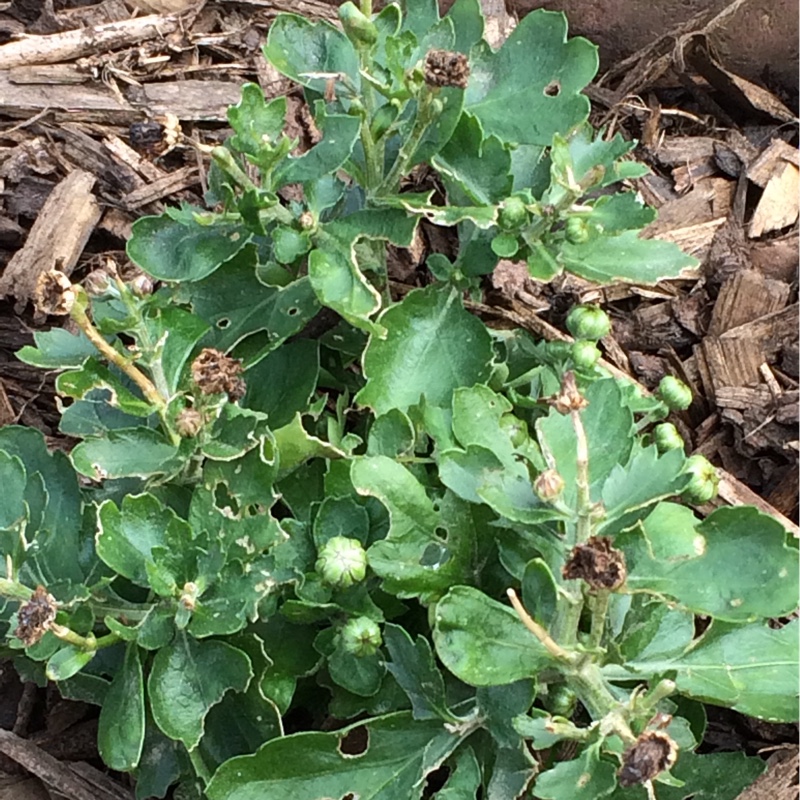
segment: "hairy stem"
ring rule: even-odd
[[[611,592],[603,589],[598,589],[592,598],[591,605],[591,625],[589,639],[587,646],[589,650],[595,650],[599,648],[601,643],[604,631]]]
[[[378,194],[392,194],[398,190],[401,179],[409,170],[412,159],[420,144],[428,127],[433,120],[432,110],[434,97],[429,87],[424,86],[417,99],[417,109],[414,123],[411,133],[401,147],[397,157],[389,173],[379,188]]]
[[[570,414],[576,437],[576,476],[577,502],[576,506],[577,516],[576,545],[586,542],[592,534],[591,503],[589,477],[589,464],[588,441],[579,411],[571,411]]]

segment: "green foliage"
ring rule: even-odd
[[[136,221],[127,254],[160,287],[149,295],[111,275],[91,299],[76,287],[72,315],[81,333],[41,332],[19,358],[59,372],[57,389],[67,400],[60,429],[80,440],[69,455],[49,452],[40,433],[13,425],[0,430],[3,631],[21,669],[59,680],[63,693],[100,705],[99,750],[108,767],[135,775],[138,797],[203,791],[212,800],[339,797],[420,798],[430,774],[446,775],[438,800],[535,796],[554,800],[644,797],[645,788],[619,779],[636,743],[672,714],[666,733],[681,749],[676,765],[666,759],[652,775],[659,798],[732,797],[762,768],[755,758],[695,755],[699,737],[678,710],[715,702],[770,721],[795,719],[797,624],[768,625],[795,609],[798,555],[779,522],[751,508],[722,508],[702,520],[677,500],[709,500],[717,477],[675,445],[672,429],[647,427],[691,398],[646,398],[599,367],[594,342],[609,331],[601,310],[583,307],[569,316],[577,345],[536,343],[523,332],[492,331],[464,303],[502,256],[526,263],[534,279],[547,280],[565,270],[595,281],[656,282],[694,263],[671,244],[638,237],[653,215],[632,193],[605,188],[643,173],[620,136],[608,139],[590,129],[584,89],[598,68],[595,47],[568,37],[564,15],[541,11],[528,15],[498,51],[485,44],[478,0],[458,0],[441,20],[435,0],[406,0],[372,15],[370,3],[342,5],[342,28],[281,13],[271,27],[264,54],[278,71],[303,86],[321,141],[300,155],[284,130],[285,98],[269,101],[250,83],[227,117],[234,134],[212,153],[207,209],[185,207]],[[451,229],[459,244],[453,261],[436,252],[427,261],[433,280],[396,300],[387,275],[387,248],[412,248],[422,220]],[[428,185],[412,193],[406,180],[417,163],[435,169],[447,194],[444,204]],[[704,634],[695,636],[694,614],[709,618]],[[285,717],[309,723],[286,736]],[[572,759],[559,758],[556,743],[569,742]]]

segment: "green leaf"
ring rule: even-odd
[[[161,280],[186,282],[202,280],[236,255],[249,242],[251,235],[242,225],[218,223],[203,226],[186,214],[179,222],[166,214],[158,217],[143,217],[134,222],[126,250],[128,257],[151,276]]]
[[[368,318],[380,308],[381,302],[380,295],[360,271],[354,261],[355,255],[352,249],[339,246],[334,242],[328,242],[324,249],[311,250],[308,259],[309,278],[320,303],[334,310],[355,327],[371,332],[378,329]]]
[[[264,438],[268,437],[269,433],[266,414],[226,403],[212,426],[209,437],[201,446],[200,451],[208,458],[223,461],[232,461],[239,458],[251,450],[261,445]]]
[[[613,764],[599,758],[599,744],[586,748],[578,759],[560,762],[550,769],[538,775],[534,786],[535,796],[543,800],[597,800],[610,794],[616,787],[616,770]]]
[[[688,480],[687,476],[679,475],[686,461],[683,450],[672,450],[660,456],[655,445],[645,448],[637,449],[626,465],[617,464],[612,470],[602,487],[602,500],[605,510],[605,516],[598,528],[598,532],[603,532],[605,528],[616,522],[615,529],[621,527],[618,521],[635,511],[648,507],[657,501],[679,493]],[[631,519],[627,524],[631,524],[635,521]]]
[[[376,417],[369,431],[367,449],[367,455],[383,455],[393,458],[411,453],[415,443],[415,429],[410,419],[404,412],[397,409],[391,409],[386,413]]]
[[[475,686],[496,686],[535,676],[541,668],[552,663],[552,658],[540,642],[525,627],[513,609],[494,600],[473,587],[455,586],[435,606],[434,644],[440,659],[451,672],[466,683]]]
[[[593,210],[589,219],[592,224],[600,226],[603,233],[607,235],[618,233],[627,230],[643,228],[655,219],[656,213],[654,209],[645,205],[642,199],[634,192],[625,192],[599,198],[593,205]]]
[[[561,247],[559,258],[566,269],[588,280],[603,284],[618,281],[627,281],[639,284],[654,284],[663,279],[677,277],[686,269],[697,265],[697,259],[682,252],[674,243],[652,239],[639,238],[638,231],[628,230],[614,236],[599,236],[579,245],[564,241]]]
[[[255,363],[262,357],[282,344],[286,339],[300,331],[317,313],[319,305],[307,278],[301,278],[282,288],[266,285],[258,279],[256,269],[257,257],[255,247],[247,247],[223,270],[203,281],[182,288],[182,293],[191,304],[195,314],[212,325],[212,334],[207,344],[227,352],[253,334],[264,334],[264,341],[259,337],[257,352],[248,355],[247,364]]]
[[[653,600],[644,595],[635,595],[625,616],[623,630],[619,640],[619,646],[623,661],[643,661],[676,656],[683,652],[690,644],[694,636],[694,618],[692,614],[682,610],[675,609],[662,602]]]
[[[496,134],[503,142],[549,146],[554,134],[570,130],[587,118],[590,106],[588,99],[580,93],[596,74],[598,63],[597,48],[581,37],[567,41],[567,23],[564,14],[538,10],[525,16],[500,49],[495,53],[485,44],[473,50],[470,60],[471,76],[465,99],[465,110],[475,115],[482,123],[487,134]]]
[[[173,394],[177,391],[180,379],[185,365],[194,348],[200,340],[209,330],[209,324],[202,319],[182,309],[171,306],[153,311],[153,315],[144,321],[153,345],[157,343],[156,358],[160,364],[169,392]]]
[[[550,568],[542,558],[535,558],[527,563],[521,584],[523,604],[528,612],[538,623],[548,630],[555,615],[557,600],[557,583]]]
[[[156,654],[148,681],[148,690],[153,716],[160,729],[170,738],[182,741],[189,750],[193,749],[202,738],[204,719],[210,708],[221,700],[225,693],[231,691],[244,692],[253,676],[250,659],[244,652],[224,642],[213,640],[198,641],[180,631],[174,641]]]
[[[459,749],[456,755],[454,764],[448,776],[445,786],[433,796],[434,800],[475,800],[482,779],[480,766],[472,748],[467,746]]]
[[[436,665],[429,641],[423,636],[419,634],[414,642],[402,626],[387,623],[383,630],[383,636],[391,661],[387,662],[387,668],[411,701],[414,718],[418,720],[439,718],[451,722],[456,720],[447,707],[443,677]]]
[[[580,414],[588,442],[590,486],[592,501],[599,501],[605,480],[618,464],[627,462],[633,442],[633,415],[622,402],[622,392],[614,379],[602,379],[589,384],[584,393],[589,406]],[[548,454],[565,483],[563,502],[573,508],[577,497],[576,478],[577,472],[576,437],[571,418],[552,409],[547,417],[541,418],[536,423],[539,441],[543,451]]]
[[[512,724],[513,718],[525,713],[530,709],[535,697],[535,684],[530,678],[518,681],[498,686],[489,686],[477,687],[476,696],[479,713],[483,721],[482,725],[492,736],[499,748],[515,749],[521,746],[521,738]]]
[[[277,261],[282,264],[292,264],[295,260],[304,255],[311,249],[311,242],[308,233],[304,231],[300,232],[290,227],[278,226],[272,234],[272,242],[274,255]]]
[[[623,667],[606,666],[603,671],[612,680],[629,680],[632,675],[649,675],[674,674],[678,689],[682,693],[714,704],[728,706],[742,713],[770,721],[794,722],[798,717],[797,689],[798,683],[798,621],[794,620],[776,631],[757,622],[741,628],[716,622],[686,653],[678,657],[630,661]]]
[[[483,323],[465,311],[457,292],[435,287],[410,292],[403,301],[384,312],[378,322],[389,331],[386,338],[371,337],[364,355],[364,372],[367,378],[366,386],[356,396],[357,402],[372,407],[379,415],[397,407],[403,411],[418,403],[423,395],[429,405],[449,406],[454,390],[460,386],[469,386],[487,379],[490,370],[491,340]]]
[[[115,674],[101,709],[98,730],[98,750],[105,764],[112,769],[123,772],[132,771],[138,764],[141,756],[145,738],[145,708],[143,670],[139,650],[135,642],[127,645],[124,661],[119,671]]]
[[[766,769],[766,763],[762,758],[750,757],[740,752],[722,752],[699,755],[694,752],[680,752],[676,765],[670,770],[670,774],[685,785],[679,787],[665,784],[659,781],[656,789],[658,800],[729,800],[736,797],[756,780]],[[646,789],[641,785],[624,789],[620,787],[610,796],[608,800],[647,800]]]
[[[48,659],[46,673],[48,679],[56,682],[67,680],[75,675],[95,657],[97,651],[88,651],[80,649],[72,645],[66,645],[60,649]]]
[[[284,800],[288,797],[298,800],[317,800],[324,796],[342,796],[350,793],[364,800],[412,799],[421,796],[426,772],[431,768],[425,764],[426,749],[439,738],[457,743],[457,736],[442,733],[441,720],[415,721],[407,711],[365,721],[332,733],[312,732],[296,734],[269,741],[254,754],[233,759],[220,766],[206,789],[209,800]],[[354,730],[366,733],[366,746],[353,754],[343,750],[342,744]]]
[[[181,745],[165,736],[156,725],[148,709],[146,720],[145,736],[140,763],[135,771],[136,783],[136,800],[148,800],[165,797],[170,785],[180,778],[181,770],[179,755],[183,749]]]
[[[361,120],[357,116],[317,113],[317,121],[324,138],[309,150],[296,158],[289,157],[277,168],[275,176],[275,187],[290,183],[303,183],[315,181],[322,177],[336,172],[350,156],[360,133]]]
[[[98,531],[96,545],[99,557],[117,573],[142,586],[149,587],[148,563],[153,563],[153,548],[167,547],[170,540],[184,540],[188,544],[193,538],[191,527],[151,494],[125,495],[119,509],[112,500],[103,501],[98,512]]]
[[[264,147],[266,138],[268,144],[274,145],[284,128],[286,112],[286,97],[280,96],[266,103],[262,89],[257,84],[247,83],[242,86],[242,95],[238,104],[229,108],[227,114],[228,120],[235,133],[229,142],[233,148],[254,157],[258,156]]]
[[[484,27],[484,20],[479,0],[456,0],[446,14],[453,22],[456,38],[453,50],[469,55],[472,47],[480,42],[483,37]]]
[[[247,393],[243,402],[246,407],[266,414],[271,428],[276,429],[290,423],[296,413],[307,409],[316,387],[319,373],[319,361],[318,342],[307,339],[300,339],[286,343],[274,350],[256,365],[246,371]]]
[[[368,551],[369,564],[376,573],[384,578],[384,590],[402,597],[422,596],[428,598],[440,595],[460,573],[462,565],[450,547],[450,540],[445,541],[435,534],[441,520],[423,487],[404,466],[385,456],[354,459],[350,476],[358,494],[377,497],[389,511],[391,526],[386,538],[373,544]]]
[[[334,682],[348,691],[360,696],[369,697],[377,694],[381,687],[386,668],[379,653],[361,657],[346,652],[339,644],[327,660],[330,677]]]
[[[542,502],[534,492],[531,476],[525,463],[519,457],[504,462],[496,454],[481,446],[470,444],[465,451],[447,450],[440,453],[438,459],[440,480],[461,498],[473,503],[484,502],[499,514],[510,520],[527,524],[533,524],[563,517],[552,505]],[[502,448],[504,443],[500,441],[495,443],[495,450]]]
[[[166,441],[163,435],[153,429],[141,427],[111,431],[104,438],[88,440],[80,443],[72,450],[71,456],[74,467],[80,473],[96,480],[100,480],[127,477],[147,477],[171,472],[179,466],[178,448]]]
[[[358,56],[352,44],[342,32],[326,21],[313,22],[293,14],[279,14],[271,25],[264,51],[265,56],[277,70],[294,81],[324,96],[326,89],[327,79],[323,77],[311,77],[311,73],[345,73],[356,91],[360,84]]]
[[[59,394],[80,399],[99,389],[106,390],[109,403],[129,415],[146,418],[153,413],[153,406],[126,387],[126,380],[116,369],[112,369],[98,359],[90,358],[78,369],[64,372],[56,378],[56,389]]]
[[[0,486],[4,487],[0,497],[0,529],[10,529],[25,518],[27,514],[24,499],[24,494],[27,481],[27,476],[21,459],[0,450]]]
[[[327,541],[337,536],[342,536],[360,541],[365,546],[369,535],[369,516],[366,509],[351,497],[345,497],[339,498],[327,496],[320,505],[315,518],[313,528],[314,541],[317,549],[321,549]]]
[[[512,188],[510,150],[495,136],[485,136],[479,120],[474,115],[464,112],[449,142],[433,159],[433,163],[448,187],[457,188],[469,202],[479,205],[494,205],[508,196]]]
[[[491,778],[486,789],[486,800],[506,800],[506,798],[519,798],[523,796],[538,770],[537,761],[523,748],[498,748],[492,769]]]
[[[16,353],[17,358],[25,363],[44,369],[52,369],[75,368],[82,366],[89,357],[96,355],[97,351],[93,344],[88,340],[82,332],[77,335],[72,334],[62,328],[55,327],[47,331],[34,331],[35,347],[26,345]]]
[[[627,586],[633,591],[642,591],[673,599],[691,611],[734,622],[745,622],[760,618],[779,617],[792,612],[796,605],[798,592],[798,552],[786,544],[786,531],[776,519],[763,514],[753,507],[719,508],[700,524],[689,509],[669,503],[662,503],[637,527],[616,536],[615,543],[625,553],[628,570]]]

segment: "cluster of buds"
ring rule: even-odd
[[[550,398],[548,398],[546,402],[557,410],[560,414],[567,414],[574,411],[580,411],[588,406],[588,402],[581,394],[578,388],[575,375],[572,371],[566,371],[563,376],[561,387],[559,393]]]

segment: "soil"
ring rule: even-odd
[[[647,234],[675,241],[702,261],[693,275],[652,287],[619,285],[601,289],[569,276],[546,286],[533,282],[518,265],[502,263],[473,310],[500,325],[513,323],[549,339],[565,338],[563,320],[574,302],[601,302],[613,318],[613,333],[601,342],[607,365],[652,389],[665,373],[676,374],[692,386],[695,402],[675,420],[685,440],[724,472],[719,504],[754,503],[798,533],[798,267],[797,14],[789,0],[723,3],[672,0],[654,5],[616,0],[575,0],[546,3],[516,0],[510,14],[499,0],[483,0],[497,37],[514,27],[514,13],[541,6],[568,11],[571,33],[584,33],[600,45],[602,72],[589,88],[594,122],[640,142],[635,155],[650,165],[653,173],[637,182],[637,188],[661,213]],[[25,424],[42,430],[55,448],[72,446],[59,432],[53,377],[15,360],[14,353],[55,320],[36,319],[28,301],[36,275],[57,265],[79,281],[110,258],[125,269],[124,245],[134,219],[181,201],[201,203],[207,164],[181,146],[164,155],[146,151],[147,126],[166,114],[178,116],[184,133],[209,145],[225,139],[225,107],[237,101],[241,82],[258,81],[268,97],[290,92],[295,134],[310,143],[315,133],[297,92],[262,60],[259,49],[274,14],[284,10],[330,18],[335,10],[324,0],[124,0],[19,0],[0,4],[0,424]],[[14,745],[0,735],[0,800],[49,797],[56,788],[69,797],[132,797],[125,778],[105,775],[95,747],[96,710],[62,700],[55,689],[21,681],[8,663],[0,667],[0,732],[13,731]],[[797,798],[796,726],[772,726],[713,709],[704,749],[741,750],[771,759],[770,772],[741,800]],[[454,243],[442,229],[426,228],[417,250],[396,254],[394,273],[398,294],[423,281],[426,250],[447,251]],[[81,51],[54,50],[53,38],[21,59],[13,55],[20,34],[55,34],[83,28],[87,34]],[[130,41],[107,48],[92,29],[111,20],[131,25]],[[162,17],[154,27],[140,20],[151,12]]]

